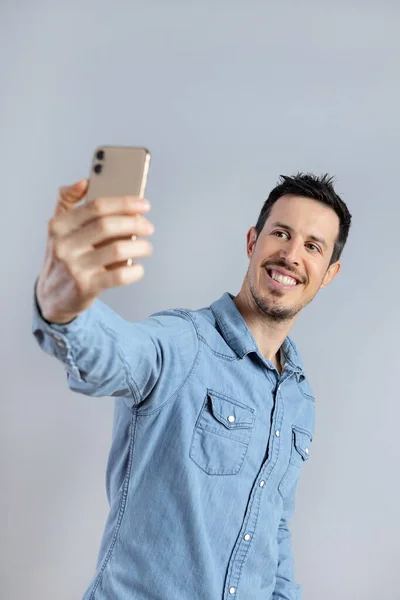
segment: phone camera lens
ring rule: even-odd
[[[97,174],[101,173],[102,169],[103,168],[101,164],[96,164],[93,169],[96,174]]]
[[[104,158],[104,152],[103,150],[99,150],[96,155],[96,158],[99,160],[103,160]]]

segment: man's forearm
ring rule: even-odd
[[[61,361],[66,370],[70,387],[76,391],[91,395],[111,395],[116,392],[130,396],[132,392],[123,365],[123,360],[121,351],[118,347],[116,339],[104,326],[105,321],[118,328],[118,321],[124,322],[121,318],[102,302],[98,300],[88,309],[78,316],[70,323],[62,325],[50,323],[43,317],[35,293],[34,298],[32,332],[42,350]]]

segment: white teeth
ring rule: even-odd
[[[285,276],[277,272],[272,270],[271,273],[271,277],[275,280],[284,285],[288,285],[293,286],[297,284],[297,281],[291,277]]]

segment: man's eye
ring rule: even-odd
[[[281,231],[277,231],[272,234],[278,237],[284,236],[288,237],[288,234],[285,232]]]
[[[319,252],[319,248],[314,244],[308,244],[308,247],[314,252]]]

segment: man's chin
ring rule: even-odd
[[[284,322],[293,320],[297,315],[301,309],[298,307],[290,307],[286,306],[275,297],[274,300],[269,293],[267,298],[257,294],[256,295],[252,289],[252,296],[255,303],[258,308],[266,317],[275,322]]]
[[[286,308],[278,307],[271,308],[267,307],[263,307],[262,311],[269,320],[277,323],[281,323],[291,321],[296,317],[299,311],[291,310]]]

